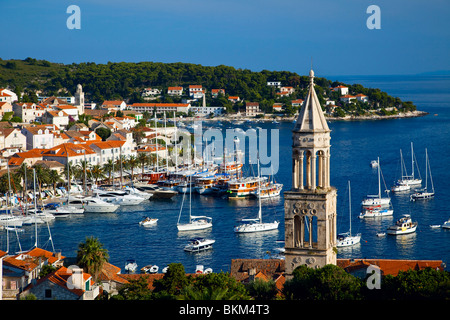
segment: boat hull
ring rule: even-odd
[[[276,221],[272,223],[260,223],[246,224],[234,227],[234,232],[239,233],[250,233],[267,231],[274,230],[278,229],[279,222]]]

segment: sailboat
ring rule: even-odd
[[[415,160],[415,156],[413,148],[413,144],[411,141],[411,151],[412,171],[410,176],[407,175],[401,177],[403,178],[398,182],[400,183],[412,186],[419,185],[422,183],[422,179],[420,177],[420,171],[419,174],[419,178],[416,178],[415,175],[415,165],[416,161]]]
[[[258,197],[259,206],[258,215],[258,219],[241,219],[244,223],[240,225],[234,227],[234,231],[237,233],[243,233],[258,232],[265,231],[274,230],[278,228],[279,222],[277,221],[272,222],[268,223],[263,223],[262,220],[261,197]],[[258,160],[258,175],[260,178],[260,172],[259,157]],[[261,180],[259,180],[258,187],[259,193],[261,190]]]
[[[350,181],[348,182],[349,192],[349,231],[345,233],[339,234],[337,240],[337,247],[345,247],[354,245],[360,243],[361,235],[360,233],[356,234],[357,235],[352,235],[351,230],[351,196]]]
[[[425,149],[426,157],[426,183],[425,188],[411,195],[410,199],[412,200],[410,201],[420,200],[424,200],[434,198],[435,191],[434,188],[429,161],[427,150],[428,149]],[[428,173],[429,173],[432,191],[430,192],[427,190],[428,186]]]
[[[190,231],[206,229],[212,227],[212,219],[211,217],[203,216],[192,216],[191,213],[191,202],[192,194],[193,193],[189,192],[189,222],[184,224],[179,223],[182,211],[183,206],[183,204],[180,209],[179,219],[178,217],[177,227],[178,231]],[[184,203],[186,192],[184,192],[183,195],[182,204]],[[191,178],[192,176],[191,174],[189,181],[191,182]]]
[[[400,148],[401,167],[401,173],[402,179],[399,179],[391,189],[391,191],[396,192],[409,191],[411,187],[410,188],[410,184],[403,178],[408,177],[403,173],[406,173],[406,170],[401,149]]]
[[[388,197],[381,198],[381,171],[379,159],[378,157],[377,159],[378,167],[377,165],[378,173],[378,195],[367,195],[365,199],[362,201],[361,205],[364,206],[376,206],[380,205],[385,206],[390,205],[391,201],[392,200]]]

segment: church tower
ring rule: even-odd
[[[84,114],[84,107],[85,103],[84,96],[84,91],[83,93],[81,84],[78,84],[77,87],[75,95],[75,106],[77,107],[79,115]]]
[[[330,186],[330,131],[314,88],[314,73],[312,69],[309,74],[310,80],[309,91],[300,111],[293,131],[292,176],[292,190],[284,192],[285,204],[285,265],[287,278],[291,277],[294,269],[302,264],[314,268],[322,267],[328,264],[336,264],[336,202],[337,192],[335,188]]]

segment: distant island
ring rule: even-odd
[[[76,90],[78,84],[82,85],[87,101],[99,106],[105,101],[123,101],[128,105],[139,103],[188,103],[194,107],[210,106],[220,108],[223,116],[244,115],[255,118],[291,119],[298,111],[306,94],[309,81],[308,77],[287,71],[273,71],[263,70],[258,72],[221,65],[217,66],[205,66],[187,63],[127,62],[101,64],[91,63],[63,64],[30,58],[22,60],[0,60],[0,87],[7,88],[15,93],[21,102],[31,102],[38,103],[39,97],[62,96],[71,96]],[[424,116],[426,112],[418,111],[412,101],[403,101],[397,97],[393,97],[377,88],[366,88],[359,84],[349,84],[318,77],[315,80],[315,87],[318,97],[326,115],[331,120],[359,120]],[[218,114],[210,113],[209,118]]]

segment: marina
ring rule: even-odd
[[[361,235],[360,245],[338,249],[338,258],[353,258],[364,257],[406,259],[441,259],[445,262],[449,262],[450,254],[446,248],[450,235],[444,224],[450,217],[447,205],[449,197],[445,183],[450,178],[447,169],[446,159],[450,159],[450,151],[443,147],[450,132],[450,112],[444,107],[448,105],[441,95],[417,95],[411,91],[407,96],[437,116],[380,121],[329,122],[333,134],[331,184],[339,190],[338,205],[338,234],[348,230],[350,218],[352,231]],[[54,219],[45,223],[21,225],[23,233],[5,229],[0,231],[1,250],[19,251],[19,241],[23,250],[35,244],[36,229],[38,237],[36,241],[40,247],[51,249],[49,230],[56,249],[66,256],[75,256],[78,245],[88,236],[96,236],[108,251],[111,263],[123,269],[127,260],[134,260],[138,267],[129,266],[138,273],[143,266],[159,266],[160,270],[172,262],[181,262],[188,272],[193,272],[198,264],[210,266],[215,272],[228,271],[232,259],[243,258],[266,258],[276,256],[284,235],[284,226],[281,222],[275,230],[259,233],[235,233],[234,228],[244,219],[257,216],[259,201],[255,195],[236,199],[228,199],[225,194],[217,195],[186,192],[182,217],[187,218],[188,202],[190,197],[192,216],[212,217],[213,225],[208,229],[180,232],[176,227],[183,201],[183,193],[150,185],[139,186],[142,192],[158,190],[163,195],[167,192],[171,196],[157,198],[156,194],[138,204],[128,205],[109,203],[107,212],[99,212],[101,206],[94,207],[96,197],[74,197],[69,204],[75,207],[92,201],[92,209],[79,214]],[[358,219],[356,214],[348,215],[348,199],[344,195],[349,179],[352,184],[352,208],[359,208],[364,197],[378,188],[378,166],[372,167],[367,165],[371,160],[379,157],[385,180],[388,185],[400,178],[400,162],[398,150],[408,148],[413,141],[418,167],[426,169],[425,148],[431,160],[434,188],[438,190],[433,199],[421,201],[409,201],[414,189],[389,195],[394,210],[392,215],[367,219]],[[292,122],[270,123],[257,123],[263,129],[278,129],[280,145],[279,170],[275,173],[276,181],[284,186],[279,196],[261,200],[262,221],[284,221],[283,192],[292,186],[291,167],[291,138]],[[414,233],[392,237],[379,236],[406,213],[419,223]],[[192,238],[214,239],[214,246],[210,249],[190,255],[183,250]],[[157,223],[145,228],[138,224],[146,217],[157,219]],[[245,123],[239,125],[244,131],[249,129],[251,124]],[[245,163],[241,172],[250,172],[250,165]],[[429,225],[442,225],[442,228],[430,228]],[[257,191],[259,182],[253,185]],[[436,135],[436,129],[442,134]]]

